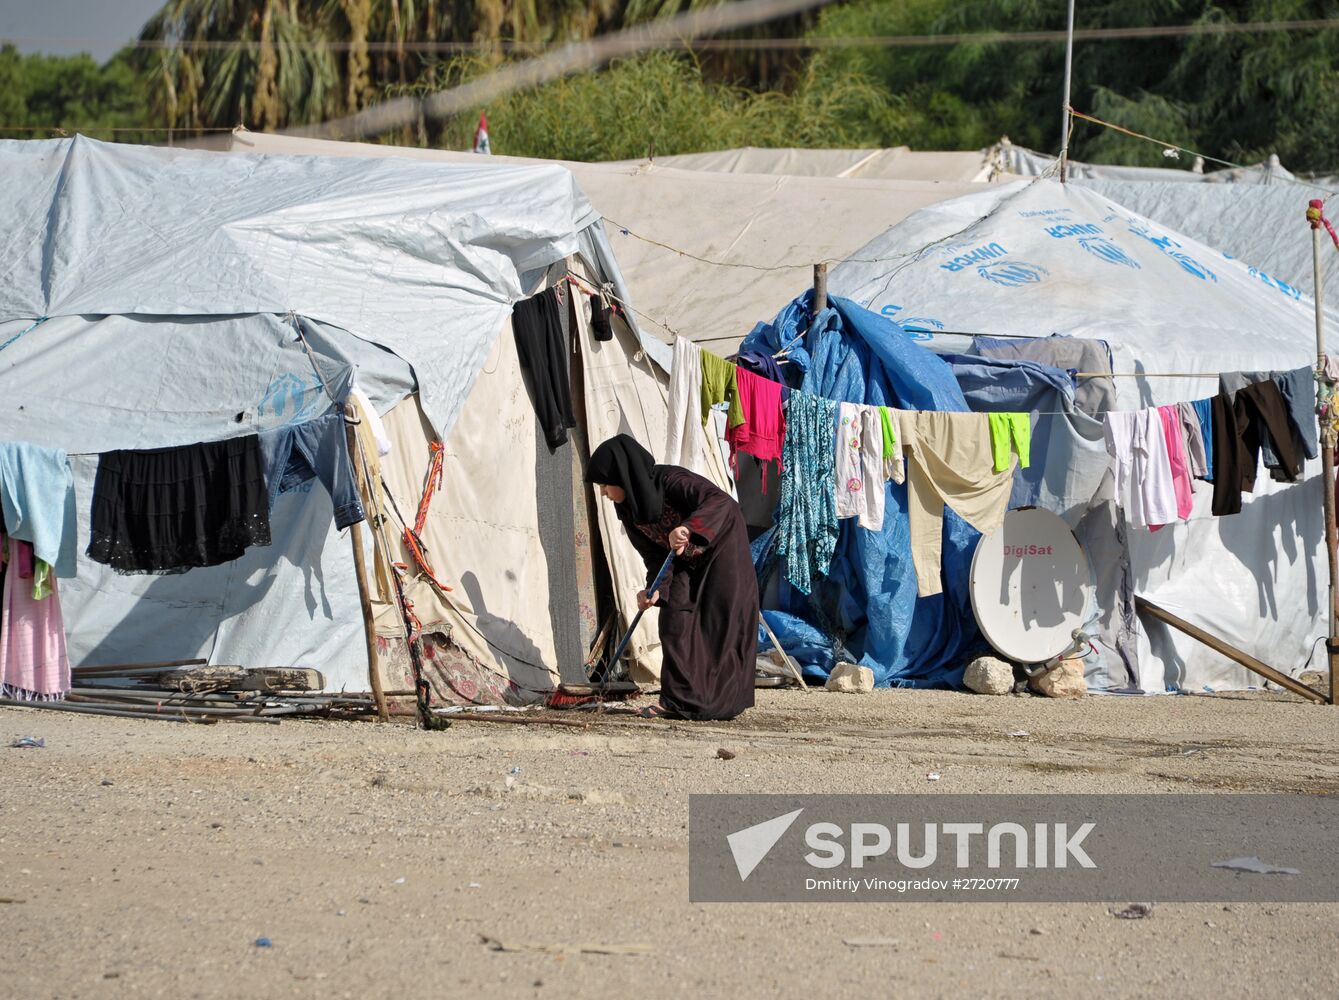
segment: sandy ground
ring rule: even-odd
[[[1090,698],[1081,702],[900,691],[863,696],[769,690],[741,721],[708,725],[606,718],[585,730],[461,722],[443,734],[365,723],[191,726],[16,710],[0,710],[0,859],[0,995],[16,997],[657,997],[662,996],[1135,997],[1334,996],[1337,905],[1160,904],[1148,920],[1117,920],[1098,904],[888,904],[694,905],[687,898],[687,799],[690,792],[1118,792],[1339,790],[1339,715],[1327,707],[1270,697]],[[587,954],[583,944],[651,946],[651,954]],[[44,737],[45,750],[4,749],[19,734]],[[896,943],[854,950],[842,942],[851,935]],[[519,952],[492,950],[485,937],[521,946]]]

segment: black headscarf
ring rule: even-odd
[[[664,506],[663,486],[654,458],[650,452],[629,435],[620,434],[600,445],[591,456],[586,475],[587,483],[609,485],[622,488],[626,494],[624,504],[634,523],[643,524],[655,523],[660,519]]]

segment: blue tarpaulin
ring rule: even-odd
[[[771,608],[799,620],[792,629],[780,615],[769,615],[786,647],[804,631],[806,675],[824,677],[836,657],[871,667],[878,686],[960,686],[963,668],[972,654],[983,647],[971,610],[968,589],[970,558],[980,534],[949,509],[945,509],[942,564],[943,594],[919,599],[911,556],[905,485],[888,482],[884,526],[877,532],[858,527],[855,519],[843,520],[831,569],[809,598],[790,587],[771,559],[760,558],[762,582]],[[776,352],[806,331],[787,356],[804,374],[800,389],[833,400],[918,410],[965,411],[969,408],[949,366],[932,353],[914,344],[899,325],[838,296],[810,323],[813,292],[807,292],[782,310],[772,323],[758,325],[740,348]],[[814,633],[803,628],[806,622],[828,638],[833,653],[826,657],[814,649]],[[771,533],[760,540],[759,550],[765,550]]]

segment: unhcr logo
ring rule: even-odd
[[[1078,239],[1078,243],[1083,249],[1108,263],[1126,266],[1136,270],[1140,269],[1140,265],[1114,242],[1104,238],[1091,236]]]
[[[943,264],[939,265],[942,269],[952,272],[957,272],[965,269],[983,260],[988,260],[1006,255],[1008,251],[998,242],[992,242],[955,257]]]
[[[1013,260],[1007,260],[978,267],[977,271],[980,276],[993,283],[1006,287],[1017,287],[1042,282],[1050,273],[1045,267],[1025,261]]]
[[[1158,234],[1130,219],[1129,232],[1150,243],[1164,254],[1178,263],[1182,270],[1202,280],[1217,283],[1218,279],[1215,273],[1192,256],[1184,251],[1180,243],[1168,236]]]

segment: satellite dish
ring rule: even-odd
[[[1094,587],[1088,559],[1068,525],[1056,514],[1036,507],[1009,511],[998,529],[980,540],[971,565],[970,593],[973,610],[982,633],[1002,656],[1023,664],[1040,663],[1063,655],[1078,643],[1078,636],[1087,620]]]

